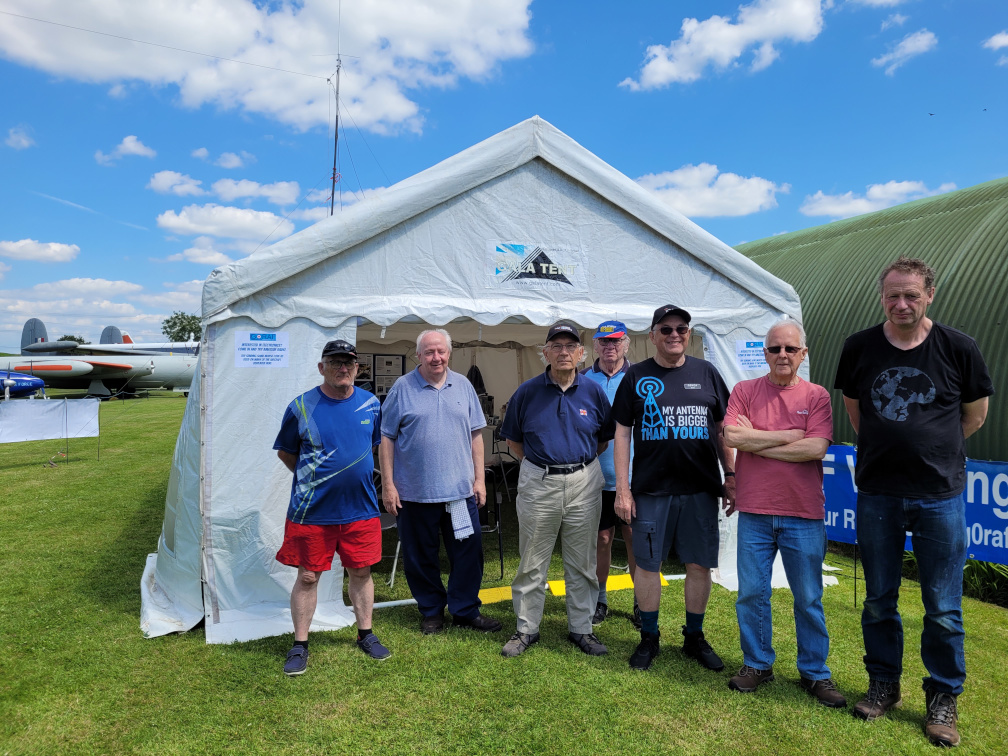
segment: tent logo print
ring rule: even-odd
[[[509,254],[524,255],[520,261],[514,263],[501,261],[495,266],[496,274],[507,273],[502,280],[507,281],[513,281],[533,279],[557,282],[574,286],[565,274],[573,273],[575,265],[557,265],[540,246],[535,246],[530,253],[525,254],[526,245],[512,244],[497,245],[496,252],[503,254]]]

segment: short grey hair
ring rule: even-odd
[[[438,334],[444,337],[450,354],[452,350],[452,340],[448,331],[442,328],[436,328],[432,329],[426,329],[419,334],[416,341],[416,356],[421,356],[421,347],[423,339],[430,334]]]
[[[798,331],[800,343],[799,346],[803,347],[807,347],[806,338],[806,333],[802,326],[798,321],[788,318],[784,318],[772,324],[768,330],[764,342],[764,346],[768,342],[771,334],[775,330],[784,327],[793,327]]]

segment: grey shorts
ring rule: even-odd
[[[657,572],[673,546],[680,561],[710,568],[718,567],[719,536],[718,519],[718,498],[708,492],[689,495],[653,496],[635,493],[636,514],[631,523],[633,535],[633,551],[638,567],[650,572]]]

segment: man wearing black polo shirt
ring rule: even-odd
[[[576,368],[584,353],[576,325],[562,321],[549,328],[544,353],[549,365],[544,373],[520,385],[510,401],[500,432],[514,455],[521,461],[516,508],[519,524],[520,563],[512,585],[513,604],[517,618],[517,631],[501,650],[504,657],[515,657],[538,641],[550,558],[559,533],[563,555],[569,640],[590,656],[607,654],[607,649],[592,632],[592,618],[598,591],[596,572],[596,544],[604,478],[597,456],[608,444],[614,433],[608,397],[597,383],[579,376]]]
[[[655,357],[632,365],[617,390],[612,412],[616,425],[614,452],[617,493],[615,515],[631,522],[637,570],[634,583],[642,617],[641,642],[630,659],[632,669],[648,670],[659,653],[658,615],[661,591],[660,568],[672,545],[686,568],[684,644],[683,651],[708,669],[719,671],[725,666],[703,635],[702,624],[712,585],[711,569],[717,566],[719,541],[718,498],[723,496],[728,515],[734,510],[734,453],[720,434],[730,392],[719,373],[711,363],[685,355],[690,335],[690,314],[681,308],[666,304],[655,311],[649,336],[656,349]],[[629,482],[631,437],[633,441],[633,486]],[[727,476],[723,484],[719,462]]]

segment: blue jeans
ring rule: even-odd
[[[793,596],[797,646],[797,666],[802,678],[814,680],[830,679],[831,673],[826,664],[829,648],[829,641],[822,603],[823,586],[822,566],[826,548],[825,521],[789,516],[739,513],[737,563],[739,589],[736,607],[744,664],[760,670],[770,669],[776,659],[772,644],[771,581],[773,563],[779,550]]]
[[[925,610],[921,643],[921,658],[931,677],[924,678],[924,689],[960,695],[965,679],[964,633],[961,608],[963,571],[967,550],[965,506],[961,495],[946,499],[913,499],[859,492],[857,507],[857,538],[864,566],[866,593],[862,615],[862,626],[865,649],[864,662],[870,679],[891,682],[901,679],[903,653],[903,627],[897,607],[906,531],[910,532],[917,561],[922,598]]]

